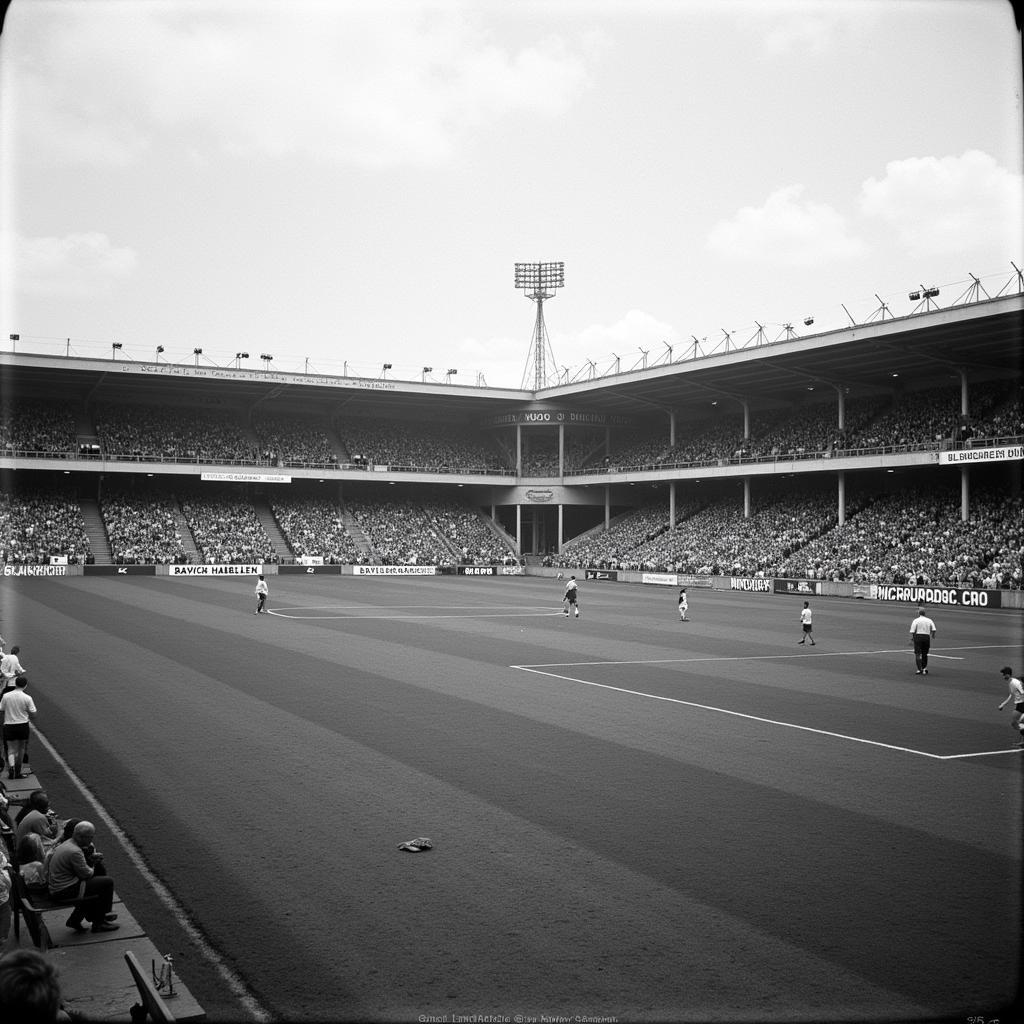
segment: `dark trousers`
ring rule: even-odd
[[[103,922],[105,915],[111,911],[113,899],[114,883],[110,876],[94,876],[84,882],[84,889],[79,883],[49,894],[53,902],[76,904],[69,920],[76,924],[80,923],[83,918],[93,923]]]
[[[920,670],[927,668],[928,662],[928,655],[930,647],[930,637],[923,635],[914,635],[913,642],[916,667]]]

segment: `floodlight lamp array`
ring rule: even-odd
[[[564,286],[564,262],[551,262],[547,263],[515,263],[515,288],[520,289],[546,291]]]

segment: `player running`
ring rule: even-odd
[[[570,608],[572,608],[576,619],[580,617],[580,612],[578,604],[578,586],[574,574],[566,583],[563,598],[564,614],[567,618],[570,614]]]

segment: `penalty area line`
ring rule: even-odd
[[[909,647],[860,651],[808,652],[775,655],[719,656],[688,658],[639,659],[556,663],[537,663],[532,665],[512,666],[525,669],[539,668],[664,664],[686,664],[706,662],[741,662],[750,661],[806,659],[836,657],[857,657],[888,654],[913,654]],[[996,644],[994,645],[977,645],[949,648],[944,650],[1004,650],[1021,646],[1017,644]],[[948,660],[965,660],[954,656],[938,654],[930,650],[929,658],[944,658]]]
[[[373,614],[369,615],[333,614],[290,614],[286,610],[270,610],[268,614],[299,621],[354,620],[368,620],[425,619],[432,620],[452,618],[457,619],[494,617],[499,618],[546,617],[564,614],[559,611],[492,612],[475,613],[459,612],[448,614],[429,613],[417,614]]]
[[[608,684],[599,683],[551,672],[541,671],[535,667],[523,665],[512,665],[511,668],[572,682],[650,699],[691,707],[777,726],[912,754],[938,760],[947,760],[949,757],[896,745],[783,721],[758,716],[672,697],[633,690]]]

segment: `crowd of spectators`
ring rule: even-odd
[[[299,499],[276,498],[271,500],[270,507],[276,521],[295,557],[322,557],[326,564],[356,564],[367,560],[346,528],[340,510],[328,500],[311,498]]]
[[[80,505],[72,495],[58,491],[34,491],[0,492],[0,562],[12,564],[49,564],[52,557],[66,557],[69,564],[84,564],[92,560],[92,554]]]
[[[534,430],[524,431],[522,458],[522,475],[529,477],[542,477],[557,476],[559,472],[559,453],[557,432]]]
[[[844,427],[838,427],[838,410],[835,402],[819,402],[796,410],[755,412],[750,418],[749,436],[744,437],[743,416],[729,413],[714,421],[684,421],[677,425],[675,445],[669,445],[667,428],[661,437],[654,428],[613,433],[608,458],[589,458],[583,472],[602,468],[615,471],[716,464],[729,461],[831,457],[840,452],[869,449],[937,447],[970,439],[1024,437],[1024,413],[1019,386],[1006,382],[988,382],[968,387],[970,415],[960,414],[960,386],[889,396],[852,397],[844,403]],[[964,421],[971,426],[966,434],[959,429]],[[567,465],[567,472],[578,467]]]
[[[662,503],[643,506],[619,516],[609,524],[608,530],[594,529],[563,545],[561,555],[550,559],[550,563],[567,568],[594,567],[608,569],[626,568],[626,561],[631,553],[647,542],[661,535],[669,528],[667,507]],[[681,517],[677,508],[677,520]]]
[[[260,450],[277,465],[305,466],[337,468],[338,456],[324,423],[299,417],[261,413],[252,417],[252,425],[259,442]]]
[[[110,403],[97,403],[92,411],[93,422],[103,451],[107,457],[153,461],[179,461],[242,464],[270,464],[272,455],[261,448],[255,435],[245,429],[235,410],[201,407],[172,407],[156,405],[125,405]]]
[[[77,445],[76,421],[67,404],[46,402],[16,400],[1,402],[0,407],[0,452],[9,455],[55,455],[66,457],[75,453]]]
[[[564,547],[559,564],[570,568],[593,564],[600,568],[716,575],[770,576],[781,560],[836,521],[835,497],[822,491],[812,495],[790,496],[779,493],[763,496],[750,515],[745,517],[741,499],[729,496],[707,504],[685,502],[677,506],[675,528],[669,529],[667,509],[664,504],[646,507],[621,517],[607,533],[587,537]]]
[[[516,561],[513,550],[490,527],[475,509],[455,504],[435,501],[425,504],[424,508],[434,529],[438,531],[455,551],[461,564],[510,564]]]
[[[938,493],[910,489],[890,494],[861,494],[847,498],[843,526],[839,525],[834,491],[818,490],[763,496],[747,517],[736,498],[721,499],[701,507],[680,505],[674,531],[669,528],[664,504],[637,509],[615,520],[608,531],[587,535],[565,545],[554,563],[566,568],[588,567],[712,575],[772,576],[857,582],[943,584],[970,587],[1021,589],[1024,546],[1024,504],[1020,498],[982,491],[972,496],[969,520],[961,521],[958,491],[951,487]]]
[[[961,520],[959,491],[953,488],[936,491],[906,490],[880,497],[827,533],[794,552],[779,565],[778,575],[865,583],[928,584],[937,583],[967,587],[1021,589],[1024,546],[1024,507],[1021,498],[982,491],[971,495],[969,520]]]
[[[429,514],[422,504],[414,501],[384,501],[374,502],[346,501],[346,507],[366,537],[375,555],[382,564],[396,565],[400,564],[450,566],[458,564],[458,554],[455,548],[439,534]]]
[[[865,582],[942,582],[974,587],[1021,588],[1023,535],[1021,498],[980,491],[971,495],[969,520],[961,522],[959,493],[955,487],[884,494],[847,494],[844,525],[838,525],[835,492],[827,488],[780,491],[770,486],[756,494],[748,517],[738,496],[703,503],[683,501],[677,506],[675,529],[669,529],[667,508],[662,502],[636,509],[613,520],[608,531],[598,528],[564,544],[562,554],[547,561],[564,567],[788,577]],[[202,561],[212,563],[271,563],[309,555],[337,565],[374,561],[390,564],[491,564],[516,561],[514,550],[475,508],[448,501],[349,501],[348,509],[370,547],[363,553],[346,528],[342,510],[324,499],[274,499],[271,508],[289,549],[276,551],[250,501],[233,494],[210,496],[186,494],[179,508]],[[78,501],[67,493],[0,493],[0,561],[11,564],[46,564],[56,555],[78,565],[93,560]],[[168,496],[107,494],[100,505],[114,561],[119,564],[164,564],[190,561],[176,502]]]
[[[190,494],[181,499],[181,509],[204,563],[268,564],[278,562],[280,557],[269,538],[252,504],[248,501],[229,495],[204,497]]]
[[[976,440],[1024,437],[1024,396],[1022,396],[1020,384],[1008,382],[1002,386],[993,385],[992,392],[996,400],[987,412],[971,417],[971,438]]]
[[[1018,382],[990,381],[970,384],[967,416],[960,413],[960,385],[872,397],[852,397],[845,402],[843,428],[839,428],[836,401],[820,401],[799,409],[756,411],[750,416],[748,437],[740,413],[715,413],[704,419],[679,421],[673,446],[665,421],[611,431],[573,426],[564,430],[564,472],[570,473],[600,470],[615,471],[712,464],[724,461],[828,456],[847,451],[931,447],[986,438],[1012,438],[1024,435],[1024,412]],[[339,417],[333,422],[258,410],[248,425],[237,409],[217,407],[179,407],[103,402],[91,407],[92,424],[104,455],[109,458],[261,465],[292,465],[331,468],[343,463],[433,472],[513,473],[516,433],[505,428],[488,432],[439,421],[403,421],[383,418]],[[0,453],[74,455],[77,445],[75,418],[66,404],[20,401],[0,406]],[[522,430],[523,476],[531,477],[559,475],[558,430],[555,426]]]
[[[179,511],[173,499],[163,496],[131,495],[108,495],[101,501],[100,508],[113,560],[117,564],[163,564],[186,563],[189,559],[179,526]]]
[[[350,461],[357,461],[364,464],[388,466],[394,469],[412,469],[435,472],[509,472],[510,468],[498,447],[489,443],[481,433],[470,428],[441,422],[403,421],[379,418],[339,417],[335,422],[335,428],[345,447]]]

